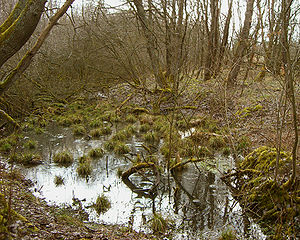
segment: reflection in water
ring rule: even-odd
[[[173,239],[217,239],[223,230],[230,228],[237,232],[238,238],[243,240],[244,228],[250,229],[247,239],[263,239],[257,229],[253,230],[253,224],[243,224],[243,217],[240,207],[233,199],[229,191],[220,179],[219,173],[204,163],[189,163],[183,171],[173,172],[171,179],[167,174],[163,174],[159,177],[151,168],[139,173],[137,172],[123,181],[117,176],[117,169],[127,170],[132,164],[125,159],[109,154],[92,162],[93,172],[88,181],[77,176],[76,171],[78,163],[77,159],[92,148],[101,147],[104,139],[94,140],[74,139],[70,130],[52,126],[48,133],[30,137],[35,138],[40,144],[39,149],[46,163],[32,168],[22,168],[25,175],[36,183],[35,188],[42,191],[34,193],[49,202],[59,204],[72,204],[72,198],[85,199],[83,206],[91,205],[102,193],[110,199],[112,206],[107,212],[99,216],[90,208],[86,210],[90,213],[90,220],[112,224],[126,224],[136,230],[148,231],[144,224],[150,220],[154,212],[159,212],[165,217],[173,218],[177,233]],[[66,168],[56,166],[52,161],[52,156],[65,148],[74,154],[75,162],[71,167]],[[64,179],[65,185],[55,187],[54,180],[55,175],[61,175]],[[218,158],[216,163],[221,170],[231,160]],[[142,151],[137,145],[143,145],[136,141],[134,137],[132,144],[133,153],[137,153]]]

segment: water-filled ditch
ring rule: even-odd
[[[22,168],[23,174],[35,183],[33,189],[36,195],[43,198],[48,202],[54,204],[72,204],[74,199],[80,199],[88,214],[91,221],[110,224],[123,224],[132,227],[136,230],[148,231],[154,211],[169,219],[172,227],[173,239],[216,239],[227,230],[232,230],[239,239],[264,239],[259,228],[243,215],[243,211],[231,195],[229,190],[224,183],[220,180],[221,172],[234,166],[233,159],[216,156],[214,160],[207,162],[190,163],[186,165],[184,170],[179,172],[175,177],[163,170],[161,175],[159,184],[154,194],[148,194],[147,189],[151,189],[156,178],[149,169],[141,174],[134,174],[130,176],[130,182],[123,182],[119,175],[120,170],[124,171],[131,167],[132,163],[125,156],[117,156],[111,153],[106,153],[103,157],[92,160],[92,175],[87,179],[79,177],[76,171],[79,157],[87,153],[91,148],[102,147],[107,137],[102,137],[96,140],[83,138],[74,138],[71,130],[67,128],[62,128],[52,124],[44,134],[28,134],[25,138],[35,139],[38,143],[38,150],[42,156],[44,162],[40,165],[28,168]],[[74,163],[68,167],[57,166],[53,161],[54,154],[63,150],[67,150],[72,153],[75,159]],[[93,208],[88,208],[100,194],[107,196],[111,203],[111,208],[106,212],[98,215]],[[143,155],[144,150],[141,146],[142,141],[134,136],[127,144],[131,149],[132,153],[138,153]],[[62,176],[65,184],[57,186],[54,182],[55,176]],[[245,226],[249,226],[250,231],[244,232]]]

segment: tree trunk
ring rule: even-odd
[[[227,84],[228,86],[232,86],[236,84],[237,79],[243,59],[246,50],[248,45],[248,39],[252,21],[253,10],[254,2],[256,0],[248,0],[247,2],[247,6],[245,16],[245,18],[242,30],[240,34],[238,45],[234,55],[233,64],[228,76],[227,80]]]
[[[36,28],[44,9],[45,4],[47,0],[19,0],[11,14],[5,22],[1,25],[0,30],[0,67],[10,58],[25,44],[32,34]]]
[[[18,64],[16,68],[12,70],[4,80],[4,81],[0,83],[0,95],[2,95],[21,75],[27,68],[30,64],[32,60],[32,59],[40,48],[52,29],[59,19],[59,18],[63,16],[69,7],[76,0],[66,0],[66,1],[62,7],[57,11],[53,17],[51,17],[48,24],[41,33],[35,44],[30,51],[28,51]],[[26,25],[25,21],[23,24]]]
[[[291,110],[292,114],[293,124],[295,139],[293,144],[292,155],[292,170],[291,183],[295,182],[296,173],[297,153],[299,133],[298,134],[297,112],[295,96],[294,89],[294,84],[292,64],[291,62],[289,46],[288,37],[289,24],[291,7],[293,0],[282,0],[281,24],[282,34],[281,33],[282,56],[282,61],[285,74],[284,76],[287,88],[286,89],[286,93],[292,106]]]
[[[155,77],[156,83],[162,88],[166,87],[166,82],[163,76],[161,67],[159,59],[159,53],[156,39],[154,34],[151,30],[151,25],[148,18],[147,18],[144,7],[142,3],[142,0],[133,0],[133,2],[136,8],[137,14],[143,30],[144,36],[146,38],[147,42],[147,51],[150,58],[151,64],[152,69]]]

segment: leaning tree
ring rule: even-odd
[[[7,61],[20,50],[32,35],[36,28],[44,11],[47,0],[18,0],[18,1],[8,18],[4,21],[0,27],[0,70]],[[48,24],[41,32],[35,43],[30,50],[26,52],[26,53],[18,63],[16,67],[12,70],[0,80],[0,98],[4,94],[15,81],[20,78],[20,77],[32,62],[33,58],[40,48],[49,34],[51,30],[57,22],[66,12],[71,5],[76,0],[66,0],[64,4],[49,20]],[[8,121],[17,126],[17,124],[5,111],[0,109],[0,114],[1,118],[6,118]]]

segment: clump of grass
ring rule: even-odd
[[[145,142],[150,143],[158,143],[160,139],[157,133],[153,132],[154,131],[151,131],[147,132],[147,133],[143,135],[143,140],[144,138]]]
[[[233,230],[229,229],[221,233],[221,236],[217,239],[220,240],[236,240],[237,238]]]
[[[225,146],[226,144],[223,137],[221,136],[212,136],[209,140],[208,145],[209,143],[209,145],[212,149],[216,149],[217,150]]]
[[[237,144],[236,149],[240,154],[244,155],[248,154],[251,148],[251,142],[249,138],[250,137],[244,136],[243,136],[239,138]]]
[[[115,144],[116,144],[115,141],[111,140],[108,140],[110,141],[107,141],[104,143],[104,147],[106,150],[110,152],[114,150]]]
[[[143,114],[140,116],[140,120],[141,124],[145,124],[152,125],[154,121],[154,117],[152,115],[148,114]]]
[[[135,123],[137,120],[138,119],[134,116],[136,115],[130,114],[126,116],[125,121],[129,123]]]
[[[95,128],[97,129],[93,129],[90,131],[90,135],[94,138],[98,138],[102,136],[102,133],[100,128]]]
[[[61,176],[55,176],[54,181],[54,182],[56,186],[63,185],[64,185],[64,178]]]
[[[149,131],[151,128],[151,127],[148,123],[144,123],[146,124],[142,124],[140,127],[140,130],[138,130],[142,133],[145,133]]]
[[[167,229],[169,224],[167,219],[164,219],[162,215],[158,213],[154,213],[153,218],[150,220],[151,224],[151,229],[156,233],[162,233],[166,232]]]
[[[53,160],[56,164],[64,166],[68,166],[72,164],[74,160],[72,155],[70,155],[72,154],[66,151],[62,151],[64,152],[59,152],[54,155]]]
[[[91,121],[89,125],[91,128],[98,128],[102,126],[102,121],[96,119],[96,120]]]
[[[9,160],[7,160],[11,163],[16,163],[20,162],[21,156],[15,153],[11,153],[9,157]]]
[[[78,115],[71,115],[70,120],[71,120],[73,124],[79,124],[83,122],[83,117]]]
[[[230,147],[224,147],[222,150],[223,155],[225,156],[229,156],[231,154],[231,150]]]
[[[125,143],[121,142],[116,142],[116,145],[114,147],[114,151],[117,155],[121,155],[128,154],[130,151],[129,145],[128,147]]]
[[[94,148],[96,149],[91,149],[88,154],[90,157],[95,158],[102,158],[104,155],[104,150],[101,148]]]
[[[92,206],[96,211],[99,215],[106,212],[111,208],[111,204],[109,200],[106,196],[102,194],[102,195],[97,197],[95,204],[92,205]]]
[[[28,149],[32,149],[31,150],[36,148],[37,146],[37,142],[33,140],[28,140],[28,141],[24,143],[24,147]]]
[[[45,132],[45,129],[44,129],[40,127],[35,127],[34,130],[36,134],[41,134]]]
[[[83,163],[80,163],[76,170],[79,176],[82,177],[87,177],[92,173],[92,169],[91,165],[89,161],[87,161]]]
[[[213,156],[212,152],[205,146],[199,146],[199,148],[197,150],[197,156],[200,157],[209,157]]]
[[[109,135],[113,132],[112,131],[111,127],[107,126],[100,129],[101,136],[102,135]]]
[[[58,121],[59,125],[66,127],[68,127],[72,125],[72,120],[70,118],[66,117],[60,117]]]
[[[137,132],[136,127],[133,125],[129,125],[125,127],[123,131],[124,131],[125,135],[129,138],[130,137]]]
[[[74,125],[73,128],[73,134],[76,136],[82,136],[82,135],[86,134],[86,130],[83,125]]]
[[[121,168],[118,168],[117,171],[117,175],[120,179],[122,177],[123,171]]]
[[[21,158],[18,159],[18,162],[24,165],[35,165],[40,164],[42,163],[41,158],[41,156],[37,154],[30,153],[26,153],[22,155]]]
[[[112,137],[113,140],[116,141],[120,141],[121,142],[126,140],[127,138],[124,132],[125,131],[120,131],[118,132],[113,136]]]
[[[5,153],[9,153],[11,150],[13,146],[8,142],[4,140],[5,141],[1,141],[0,146],[0,152]]]

